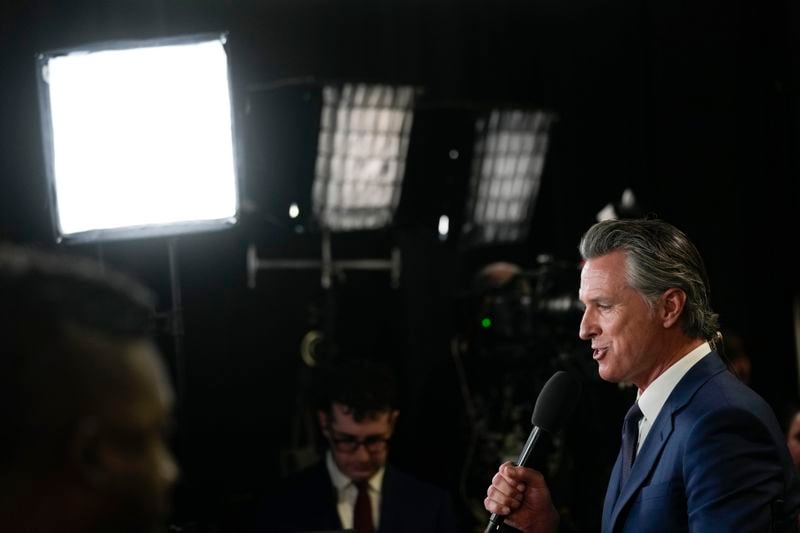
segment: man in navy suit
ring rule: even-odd
[[[361,533],[457,533],[451,500],[447,492],[404,473],[387,464],[389,445],[398,418],[396,382],[388,367],[367,361],[354,360],[338,364],[320,373],[316,386],[317,415],[321,431],[329,445],[324,460],[290,477],[267,502],[258,529],[264,533],[336,531],[346,530]]]
[[[731,374],[713,347],[719,319],[710,307],[708,281],[701,256],[683,232],[660,220],[612,220],[594,224],[581,239],[580,249],[583,260],[579,297],[585,307],[579,333],[591,346],[602,380],[635,384],[639,388],[626,446],[626,436],[607,489],[602,520],[602,532],[771,532],[794,531],[800,504],[800,485],[777,420],[766,402]],[[527,533],[557,532],[560,521],[541,473],[505,463],[495,475],[484,502],[487,510],[505,516],[507,523]]]

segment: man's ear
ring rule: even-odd
[[[391,411],[390,416],[390,424],[392,428],[392,430],[394,430],[398,417],[399,417],[400,411],[395,409],[396,410]]]
[[[101,489],[110,477],[107,466],[103,460],[101,432],[99,421],[93,417],[80,419],[70,438],[68,449],[68,460],[71,467],[82,481],[88,486],[95,489]]]
[[[661,312],[662,323],[665,328],[669,328],[677,324],[685,306],[686,300],[686,295],[683,290],[676,288],[669,288],[661,296],[662,305]]]

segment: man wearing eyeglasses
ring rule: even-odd
[[[371,362],[354,360],[340,363],[318,375],[315,389],[317,415],[321,431],[328,446],[323,460],[290,478],[270,505],[276,511],[264,516],[259,532],[303,532],[354,531],[361,533],[455,533],[457,529],[451,501],[446,491],[416,479],[387,464],[389,445],[398,417],[396,385],[393,376],[386,367]]]

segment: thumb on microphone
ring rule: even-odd
[[[484,501],[486,510],[505,517],[505,522],[525,533],[557,533],[560,517],[552,502],[549,489],[541,473],[533,469],[515,465],[510,461],[503,464],[493,478]]]

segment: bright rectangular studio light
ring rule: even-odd
[[[486,117],[480,118],[476,124],[476,134],[466,220],[463,230],[466,240],[472,244],[507,243],[522,240],[527,236],[530,219],[538,192],[548,144],[549,128],[553,118],[551,114],[537,111],[504,111],[494,110]]]
[[[358,84],[360,85],[326,86],[323,90],[323,105],[312,199],[315,214],[322,227],[335,231],[378,229],[390,224],[399,201],[413,117],[414,91],[412,87],[399,87]]]
[[[225,36],[218,34],[160,40],[96,45],[38,55],[40,97],[46,163],[57,235],[59,239],[89,240],[175,234],[224,227],[234,223],[238,212],[238,202],[233,131]]]

